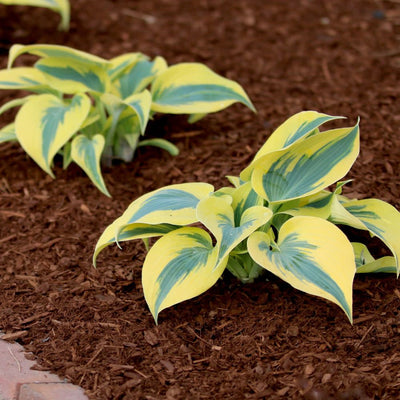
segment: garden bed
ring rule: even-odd
[[[203,295],[162,312],[157,327],[144,301],[140,276],[145,252],[142,243],[124,243],[122,252],[114,246],[102,251],[95,270],[91,262],[94,246],[102,231],[136,198],[149,191],[174,183],[202,181],[212,183],[217,188],[227,184],[225,175],[236,175],[247,165],[273,129],[297,111],[312,110],[349,117],[344,126],[351,126],[360,115],[361,154],[347,177],[355,180],[344,189],[348,197],[377,197],[400,209],[400,112],[398,100],[400,93],[400,4],[394,1],[368,0],[339,1],[300,0],[294,6],[280,0],[194,1],[152,0],[72,0],[71,31],[64,33],[56,31],[59,16],[46,9],[0,6],[0,67],[6,67],[9,47],[15,43],[50,43],[66,45],[109,58],[131,51],[140,51],[150,56],[162,55],[171,64],[186,61],[203,62],[219,73],[242,84],[259,112],[255,114],[238,104],[189,126],[184,117],[163,115],[151,122],[147,135],[167,138],[181,149],[177,158],[154,148],[140,148],[134,161],[103,170],[112,199],[102,195],[76,165],[64,171],[58,161],[55,166],[56,181],[45,174],[16,144],[0,144],[0,328],[37,357],[37,366],[65,377],[84,388],[90,399],[367,399],[396,399],[400,389],[400,291],[395,275],[355,276],[352,326],[337,305],[299,292],[273,276],[250,285],[243,285],[228,275]],[[12,98],[13,93],[1,91],[0,104]],[[11,121],[12,113],[2,116],[0,127]],[[373,247],[380,253],[378,242]]]

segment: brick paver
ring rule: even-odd
[[[15,343],[10,343],[0,339],[0,400],[88,400],[81,388],[65,381],[53,374],[47,372],[32,370],[31,368],[36,362],[27,359],[22,347]]]
[[[18,400],[48,400],[52,399],[69,400],[81,400],[86,399],[83,393],[82,389],[78,388],[70,383],[25,383],[20,386]]]

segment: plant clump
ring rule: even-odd
[[[153,145],[165,149],[173,155],[178,153],[177,147],[163,138],[140,140],[149,121],[155,113],[189,114],[189,122],[195,122],[207,114],[219,111],[236,102],[241,102],[254,111],[254,107],[243,89],[238,83],[220,76],[201,63],[184,63],[168,66],[164,58],[156,56],[153,60],[141,53],[127,53],[109,60],[64,46],[40,44],[36,45],[14,45],[10,50],[8,68],[0,71],[0,89],[24,90],[34,93],[25,97],[12,100],[0,107],[0,114],[15,107],[20,107],[14,122],[0,129],[0,142],[18,141],[31,158],[47,173],[54,177],[51,167],[56,154],[61,154],[64,168],[72,162],[77,163],[85,172],[100,191],[109,196],[101,171],[101,163],[111,165],[112,159],[119,159],[127,162],[132,160],[137,146]],[[40,58],[32,67],[12,67],[16,58],[26,53]]]
[[[352,284],[356,273],[386,272],[400,274],[400,213],[392,205],[377,199],[350,199],[342,194],[342,187],[350,181],[338,181],[346,175],[359,154],[359,124],[350,127],[320,131],[320,125],[338,118],[313,111],[305,111],[295,115],[279,126],[257,153],[251,163],[237,176],[227,177],[233,186],[217,189],[207,183],[186,183],[167,186],[144,195],[135,200],[120,217],[107,227],[99,239],[94,254],[94,261],[102,250],[110,244],[140,238],[160,237],[149,250],[142,269],[142,281],[145,299],[156,322],[159,314],[163,309],[201,294],[215,284],[226,269],[243,282],[252,282],[263,271],[267,270],[301,291],[327,299],[338,305],[352,322]],[[350,241],[339,227],[344,225],[366,231],[380,239],[394,255],[374,259],[366,244]]]

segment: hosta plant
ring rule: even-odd
[[[253,161],[241,173],[239,177],[228,177],[232,185],[215,191],[212,185],[205,183],[184,183],[161,188],[136,199],[118,219],[105,229],[95,248],[94,263],[100,251],[112,243],[141,238],[160,237],[149,250],[142,269],[142,281],[145,298],[156,322],[161,310],[203,293],[215,283],[226,269],[244,282],[251,282],[263,271],[267,270],[301,291],[325,298],[337,304],[352,322],[352,284],[355,273],[376,272],[399,272],[400,244],[400,214],[392,205],[376,199],[350,199],[341,194],[342,188],[348,181],[339,182],[348,172],[359,153],[359,126],[321,131],[320,125],[338,118],[313,111],[305,111],[292,116],[275,131],[257,153]],[[345,225],[369,232],[380,239],[394,255],[375,259],[365,244],[351,242],[337,225]]]
[[[13,123],[0,129],[0,142],[17,140],[33,160],[45,171],[53,176],[51,168],[56,153],[62,155],[65,168],[73,161],[78,164],[101,191],[108,195],[101,173],[101,161],[109,165],[113,159],[132,160],[136,147],[147,145],[158,146],[176,155],[178,151],[176,146],[166,140],[159,138],[138,141],[145,131],[149,120],[155,113],[188,114],[191,123],[210,113],[219,111],[238,101],[254,110],[252,103],[240,85],[215,73],[203,64],[195,63],[184,63],[168,66],[163,57],[156,57],[153,61],[141,53],[127,53],[109,60],[64,46],[39,44],[26,46],[14,45],[10,50],[8,68],[0,71],[0,89],[18,89],[32,93],[26,96],[9,101],[0,108],[0,114],[15,107],[20,107]],[[15,59],[26,52],[39,58],[32,67],[13,67]]]
[[[48,8],[58,13],[61,17],[61,21],[59,27],[60,31],[61,30],[67,31],[69,29],[70,17],[70,4],[68,0],[0,0],[0,4],[8,5],[29,6],[34,6],[39,7]]]

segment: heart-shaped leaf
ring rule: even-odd
[[[169,223],[179,225],[187,225],[198,221],[196,214],[196,208],[200,200],[207,197],[214,189],[212,185],[205,183],[186,183],[182,184],[170,185],[165,187],[148,193],[135,200],[127,209],[122,216],[126,224],[137,223],[147,223],[152,224]]]
[[[290,219],[283,224],[279,232],[279,240],[276,244],[271,241],[271,236],[263,232],[255,232],[248,238],[248,249],[251,256],[258,264],[298,289],[307,293],[319,296],[334,302],[342,308],[352,322],[352,285],[356,269],[353,247],[344,234],[333,224],[320,218],[307,216],[298,216]]]
[[[221,276],[226,266],[227,256],[215,269],[218,252],[218,247],[214,248],[209,234],[200,228],[192,227],[183,227],[169,233],[158,240],[148,253],[142,269],[142,283],[146,301],[155,320],[157,322],[159,312],[168,307],[199,295],[209,289]]]
[[[285,149],[269,153],[256,160],[251,178],[253,188],[258,194],[269,202],[282,202],[315,194],[342,178],[349,170],[358,156],[359,150],[359,130],[358,124],[352,128],[337,129],[317,134],[301,141],[297,142]]]
[[[21,108],[17,115],[15,123],[15,128],[17,137],[21,145],[24,149],[42,169],[52,176],[51,165],[54,156],[74,134],[78,131],[88,114],[91,106],[89,98],[83,94],[77,94],[69,101],[64,101],[50,94],[42,94],[29,99]]]
[[[158,75],[152,84],[151,90],[153,98],[152,110],[156,112],[179,114],[201,114],[215,112],[219,111],[227,107],[236,102],[240,102],[244,104],[254,111],[254,107],[243,89],[238,83],[222,77],[214,72],[205,65],[196,63],[182,63],[170,67],[164,72]]]
[[[239,225],[235,225],[234,211],[231,205],[232,199],[230,196],[223,196],[221,197],[211,196],[200,201],[197,207],[197,212],[198,220],[204,224],[216,238],[220,250],[218,256],[217,265],[224,260],[237,245],[263,224],[267,223],[272,216],[272,211],[266,207],[260,206],[253,206],[244,210],[240,220]]]
[[[110,195],[105,185],[102,175],[100,165],[101,156],[105,143],[104,135],[99,134],[90,138],[84,135],[78,135],[72,140],[71,149],[71,157],[85,172],[99,190],[106,195],[110,197]]]
[[[332,116],[314,111],[303,111],[292,116],[277,128],[269,137],[265,143],[256,154],[253,161],[246,169],[242,171],[241,176],[242,180],[249,180],[254,166],[254,162],[261,157],[273,151],[280,150],[289,146],[295,142],[303,139],[317,132],[318,127],[329,121],[344,118],[339,116]]]
[[[45,75],[48,83],[51,87],[63,93],[67,93],[72,94],[82,92],[93,92],[104,93],[110,86],[110,81],[105,67],[94,63],[80,62],[68,57],[47,57],[38,61],[34,66]]]
[[[393,206],[379,199],[366,199],[362,200],[352,200],[342,203],[337,201],[331,217],[334,222],[348,225],[360,229],[367,230],[382,240],[392,252],[396,261],[397,275],[399,275],[400,269],[400,212]]]

